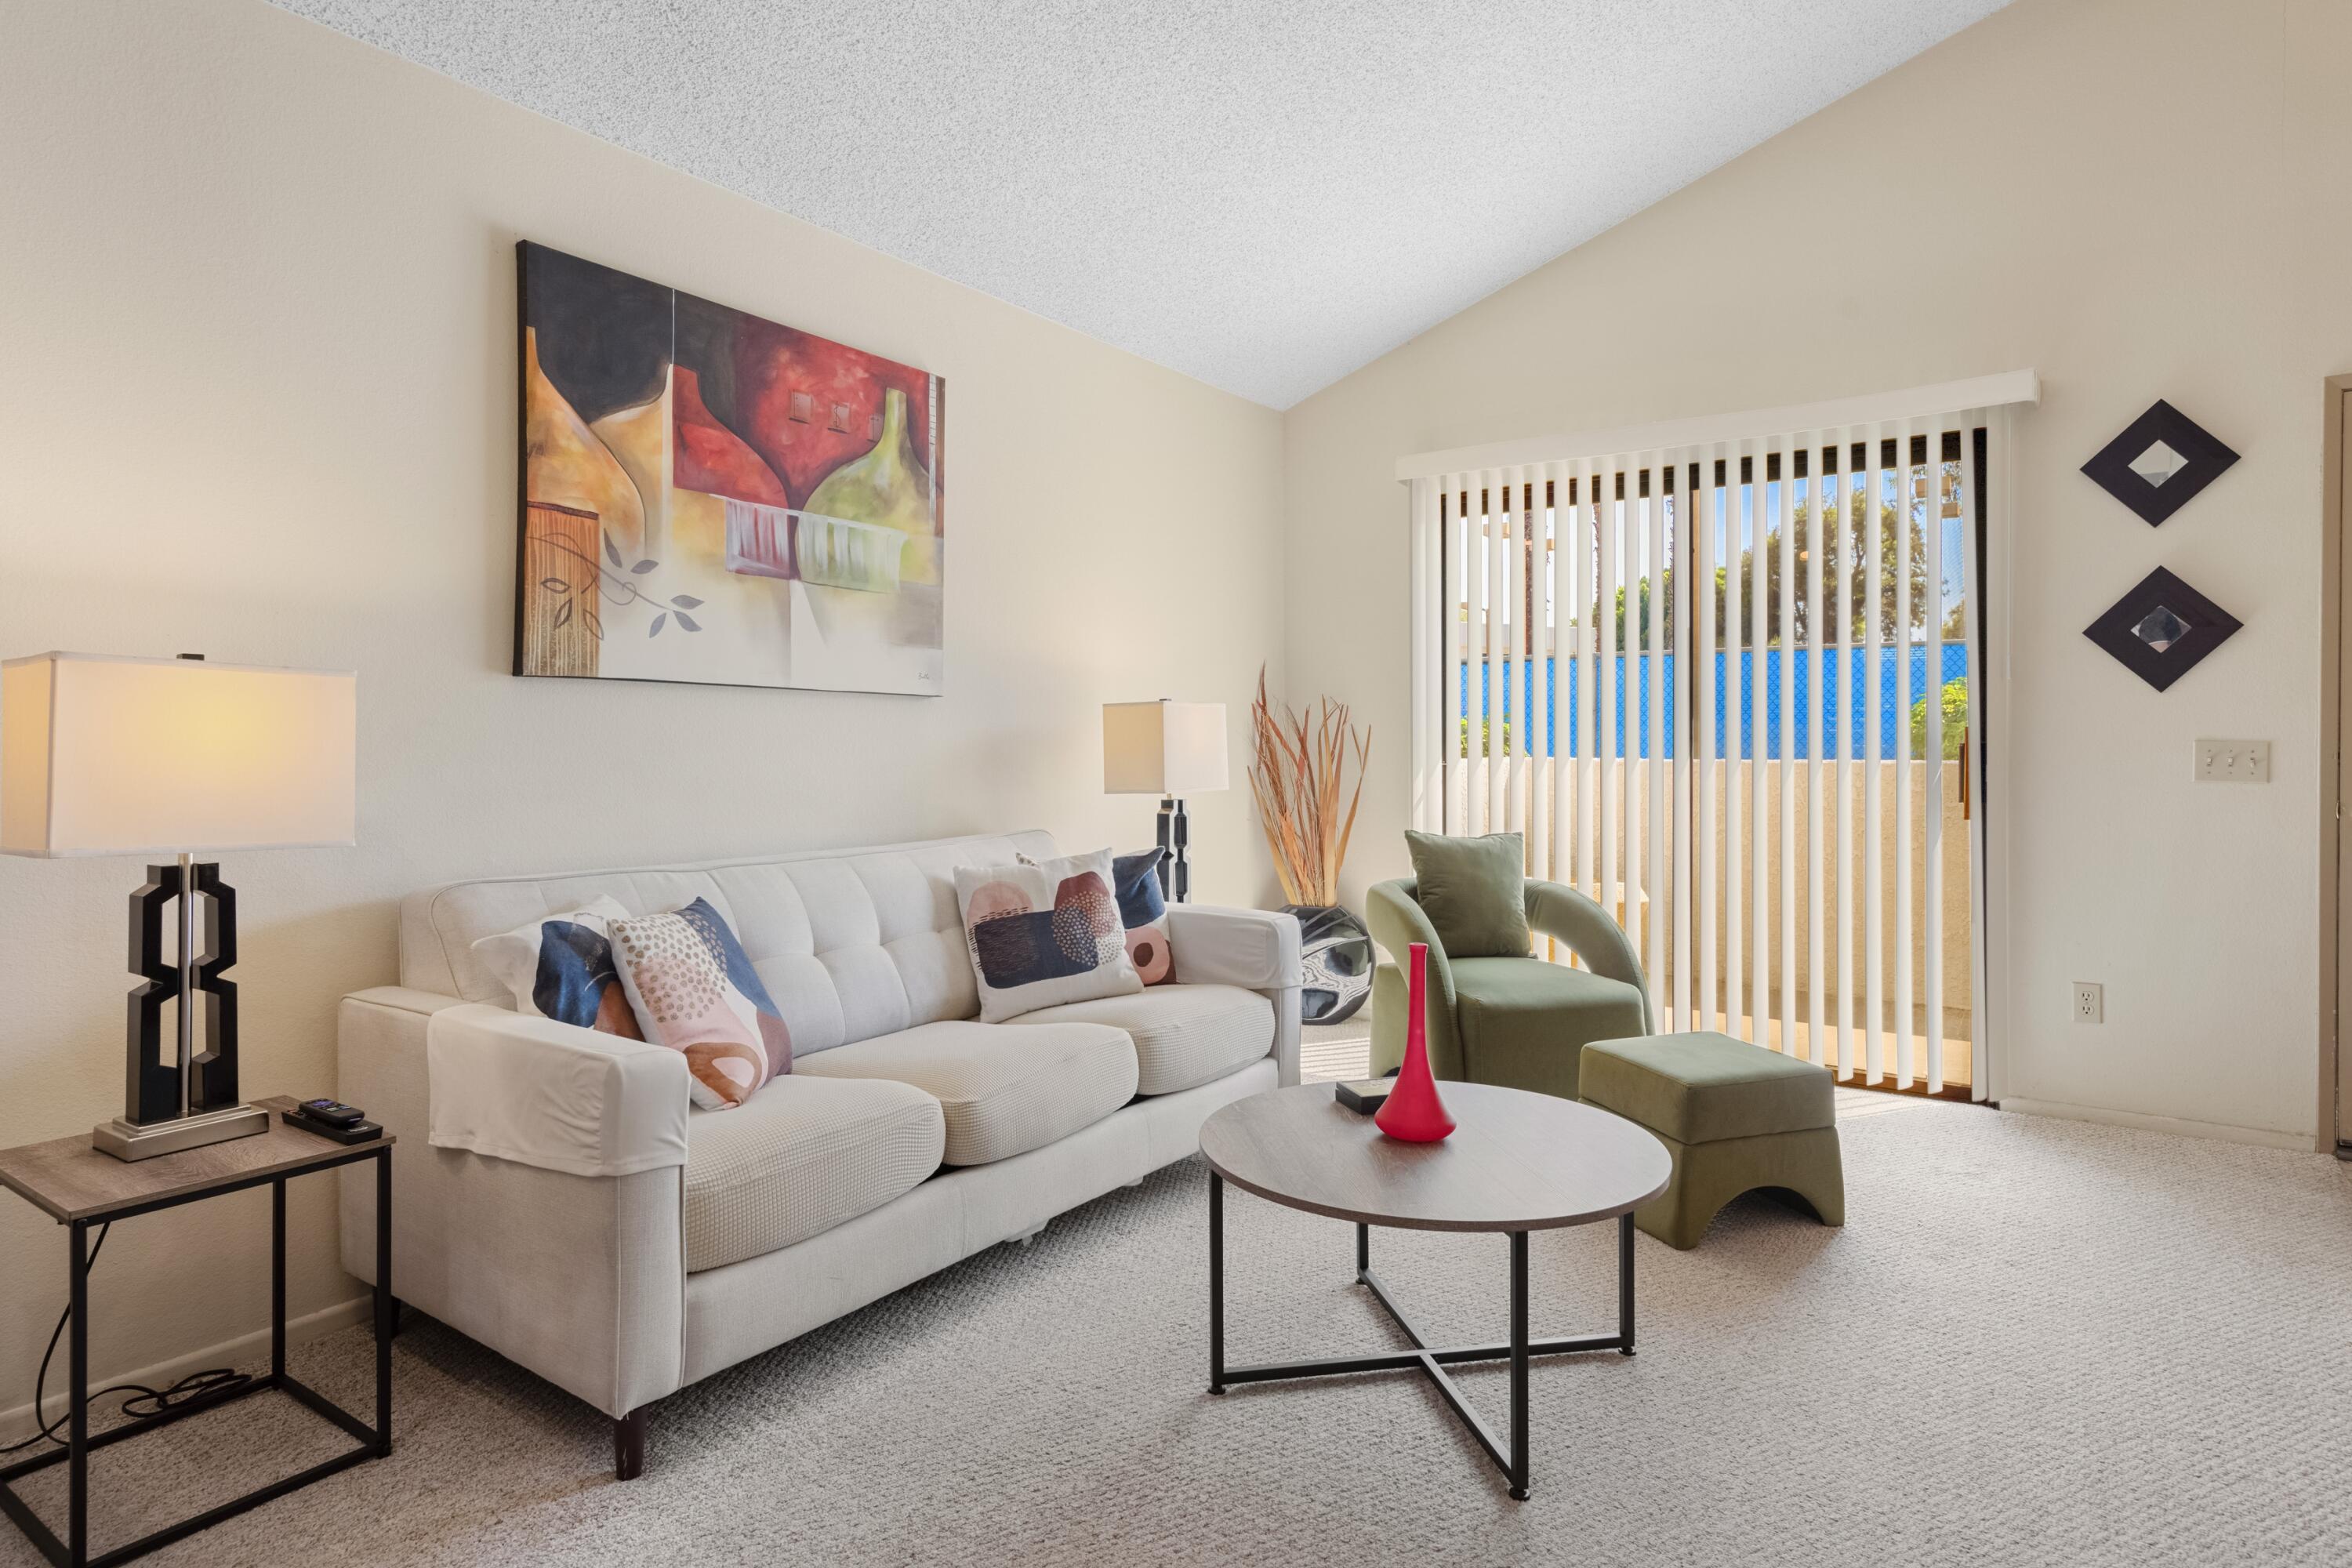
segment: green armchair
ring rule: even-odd
[[[1376,884],[1367,895],[1367,923],[1373,937],[1391,957],[1374,972],[1370,1070],[1381,1075],[1401,1065],[1405,1049],[1407,989],[1404,963],[1410,942],[1427,943],[1427,1048],[1433,1072],[1438,1079],[1497,1084],[1576,1100],[1581,1048],[1590,1042],[1651,1035],[1654,1029],[1643,968],[1628,937],[1598,903],[1568,886],[1530,879],[1525,884],[1526,913],[1535,933],[1559,941],[1584,963],[1581,969],[1530,957],[1475,957],[1449,960],[1419,901],[1413,878]]]

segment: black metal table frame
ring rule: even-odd
[[[57,1568],[102,1568],[128,1561],[391,1450],[391,1347],[394,1327],[391,1286],[391,1142],[350,1149],[349,1152],[294,1171],[257,1174],[221,1185],[131,1205],[89,1219],[68,1221],[68,1444],[0,1468],[0,1508]],[[156,1415],[131,1420],[93,1436],[89,1434],[88,1321],[89,1228],[265,1184],[272,1186],[271,1372],[237,1386],[194,1396]],[[89,1547],[88,1462],[91,1451],[268,1389],[278,1389],[360,1441],[359,1446],[284,1479],[93,1557]],[[369,1160],[376,1160],[376,1261],[373,1310],[376,1347],[376,1423],[373,1428],[286,1371],[286,1183],[292,1178]],[[13,1489],[19,1478],[60,1463],[69,1466],[68,1534],[62,1542]]]
[[[1507,1343],[1433,1348],[1370,1267],[1369,1224],[1356,1223],[1357,1280],[1369,1288],[1376,1300],[1415,1348],[1406,1351],[1232,1367],[1224,1361],[1223,1258],[1223,1178],[1212,1170],[1209,1187],[1210,1282],[1210,1394],[1222,1395],[1230,1384],[1415,1369],[1424,1373],[1508,1480],[1510,1497],[1523,1501],[1529,1496],[1528,1367],[1533,1357],[1615,1350],[1627,1357],[1635,1354],[1633,1220],[1630,1211],[1619,1216],[1618,1327],[1616,1333],[1529,1340],[1528,1296],[1528,1230],[1508,1230],[1510,1291],[1509,1339]],[[1509,1362],[1510,1443],[1505,1447],[1444,1369],[1446,1365],[1500,1360]]]

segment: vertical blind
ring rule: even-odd
[[[1528,874],[1577,887],[1617,917],[1643,963],[1661,1030],[1718,1029],[1833,1067],[1847,1079],[1943,1093],[1950,1020],[1980,1013],[1983,944],[1969,940],[1981,885],[1946,888],[1947,863],[1973,828],[1947,805],[1981,800],[1980,749],[1946,732],[1947,675],[1957,664],[1961,699],[1981,703],[1979,530],[1990,477],[2004,464],[2005,402],[2031,400],[2032,377],[2024,395],[1888,418],[1731,434],[1539,459],[1448,467],[1453,453],[1399,465],[1412,487],[1412,817],[1426,831],[1524,834]],[[1983,1093],[1983,1033],[1961,1023],[1963,1081]],[[1969,854],[1958,878],[1974,885],[1981,858]]]

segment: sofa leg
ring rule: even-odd
[[[643,1470],[649,1406],[641,1406],[624,1416],[614,1418],[613,1425],[614,1449],[614,1475],[617,1481],[632,1480],[639,1477]]]
[[[1045,1222],[1042,1222],[1009,1238],[1017,1245],[1026,1248],[1045,1227]]]

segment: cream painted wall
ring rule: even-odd
[[[241,892],[246,1091],[331,1092],[335,998],[394,976],[394,900],[416,886],[470,874],[650,861],[1044,825],[1073,845],[1148,843],[1153,802],[1100,795],[1098,703],[1163,695],[1228,702],[1235,743],[1261,659],[1281,679],[1280,416],[248,0],[0,0],[0,430],[11,478],[0,510],[0,654],[62,647],[358,668],[361,679],[360,847],[233,857],[226,872]],[[516,519],[514,241],[526,237],[941,372],[954,407],[947,694],[936,700],[511,679],[507,673]],[[120,1108],[125,895],[140,876],[133,861],[0,861],[0,1145],[79,1133]],[[256,1193],[124,1226],[94,1276],[94,1366],[110,1374],[219,1343],[267,1321],[267,1196]],[[0,1412],[21,1405],[63,1293],[63,1233],[8,1197],[0,1217]],[[1243,788],[1194,801],[1200,898],[1256,904],[1276,892]],[[329,1182],[296,1187],[292,1310],[318,1310],[354,1290],[334,1265]]]
[[[1349,700],[1384,736],[1346,890],[1406,869],[1399,829],[1408,825],[1405,503],[1392,464],[1413,451],[1872,393],[2026,366],[2042,373],[2045,399],[2021,426],[2008,742],[2011,757],[2010,896],[2004,1097],[2308,1139],[2315,1125],[2321,379],[2352,365],[2352,9],[2334,0],[2022,0],[1300,405],[1286,416],[1293,690]],[[2159,395],[2221,434],[2244,460],[2160,531],[2148,530],[2075,469]],[[2080,635],[2112,599],[2158,563],[2171,567],[2245,620],[2245,631],[2166,695],[2148,690]],[[2263,789],[2192,785],[2191,740],[2210,735],[2273,739],[2275,780]],[[2069,1022],[2069,981],[2105,984],[2105,1026]]]

